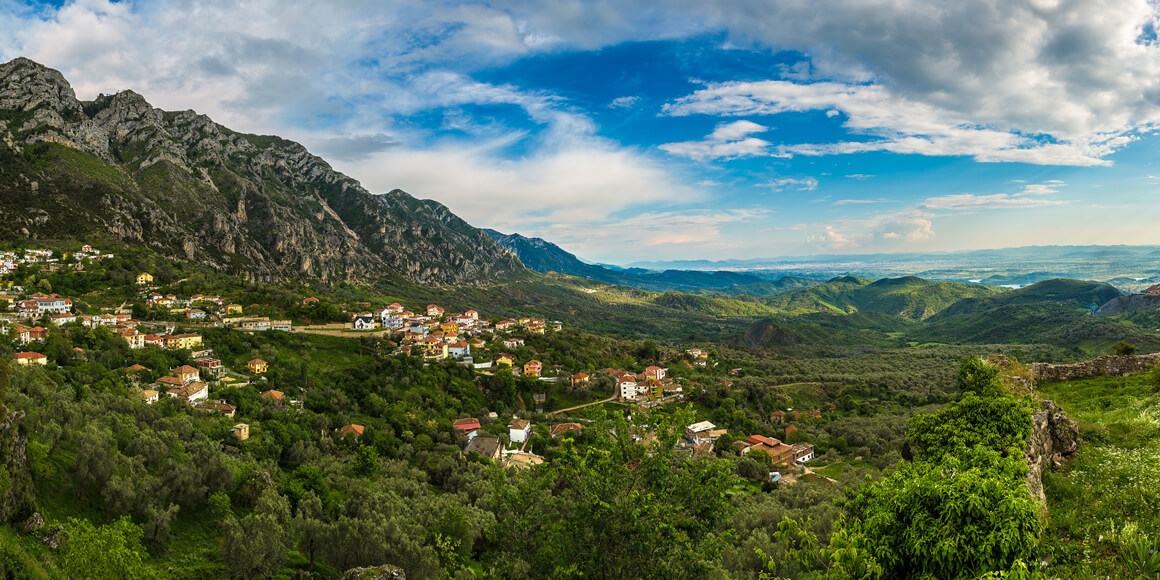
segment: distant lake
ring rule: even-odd
[[[1007,284],[1003,285],[999,285],[999,287],[1015,289],[1019,289],[1025,286],[1026,285],[1018,284]]]

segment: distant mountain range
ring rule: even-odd
[[[168,112],[156,109],[131,90],[80,102],[61,73],[23,58],[0,65],[0,214],[0,239],[36,241],[53,240],[110,240],[143,246],[172,257],[199,262],[216,270],[258,280],[282,280],[300,278],[351,280],[388,279],[438,284],[476,284],[527,272],[515,257],[439,203],[417,199],[400,190],[375,196],[299,144],[278,137],[240,134],[192,111]]]
[[[785,276],[774,279],[743,273],[724,271],[677,270],[653,271],[638,268],[618,269],[583,262],[574,255],[554,244],[540,238],[530,238],[517,234],[506,234],[485,228],[486,233],[499,244],[513,252],[528,268],[541,273],[555,272],[606,283],[654,291],[680,291],[694,293],[761,296],[780,294],[819,283],[820,280],[795,276]]]
[[[699,261],[635,262],[632,267],[655,269],[723,270],[763,277],[794,275],[829,277],[849,275],[875,279],[912,275],[926,279],[994,285],[1023,286],[1051,279],[1066,278],[1107,282],[1127,291],[1138,292],[1160,281],[1160,246],[1030,246],[1026,247],[956,252],[801,256],[766,259]]]

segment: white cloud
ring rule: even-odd
[[[729,123],[719,124],[710,135],[701,141],[670,143],[659,145],[659,149],[675,155],[699,161],[725,159],[723,160],[768,155],[772,143],[749,135],[768,131],[768,127],[748,121],[740,120]]]
[[[660,167],[638,155],[622,150],[592,146],[558,150],[548,154],[504,162],[490,147],[446,146],[428,150],[394,149],[361,161],[338,165],[339,169],[361,177],[371,191],[383,191],[397,187],[421,197],[436,199],[473,224],[507,232],[541,226],[546,223],[583,225],[607,222],[616,213],[648,206],[662,206],[703,200],[698,192],[673,179]],[[587,230],[590,236],[596,231],[595,226]]]
[[[1016,161],[1041,164],[1092,165],[1106,164],[1102,157],[1132,140],[1124,136],[1105,136],[1074,144],[1040,142],[1013,132],[976,124],[968,118],[934,106],[898,97],[881,85],[856,85],[834,82],[801,84],[785,81],[762,81],[758,82],[732,82],[712,84],[663,107],[666,114],[678,116],[698,114],[717,116],[763,116],[837,109],[847,115],[842,125],[850,132],[875,137],[867,141],[791,144],[763,148],[764,153],[773,156],[804,155],[813,156],[885,151],[897,153],[945,156],[958,155],[972,156],[981,161]]]
[[[614,99],[607,105],[611,108],[626,109],[634,107],[642,98],[638,96],[622,96]]]
[[[816,189],[818,185],[817,179],[812,177],[804,178],[780,178],[764,183],[758,184],[759,187],[768,187],[775,191],[781,191],[789,187],[802,191],[812,191]]]
[[[855,204],[867,204],[888,203],[892,203],[894,201],[883,198],[877,198],[875,199],[843,199],[833,202],[833,205],[837,206]]]
[[[821,245],[830,250],[850,249],[857,246],[856,242],[849,239],[844,235],[836,230],[833,226],[826,226],[821,232],[807,237],[807,242]]]
[[[875,151],[928,155],[965,155],[981,161],[1069,165],[1100,165],[1139,134],[1154,131],[1160,121],[1160,43],[1145,37],[1160,21],[1155,1],[1127,0],[1111,3],[1094,0],[1071,0],[1050,5],[989,0],[932,3],[926,0],[778,2],[739,0],[689,9],[689,17],[729,31],[734,42],[808,54],[810,69],[810,82],[792,75],[762,82],[714,84],[672,104],[671,114],[774,115],[797,111],[824,111],[827,116],[846,114],[845,127],[876,139],[800,144],[777,152],[806,155],[833,155]]]
[[[1046,198],[1056,193],[1063,182],[1057,180],[1053,181],[1035,184],[1025,184],[1022,191],[1014,193],[1004,193],[981,195],[965,193],[931,197],[921,202],[920,207],[927,210],[960,211],[988,210],[993,209],[1016,209],[1066,205],[1069,201]]]

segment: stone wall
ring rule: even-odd
[[[1042,401],[1042,409],[1033,413],[1033,430],[1025,450],[1025,459],[1029,468],[1027,479],[1028,489],[1033,498],[1039,503],[1041,513],[1046,516],[1046,499],[1043,488],[1042,477],[1044,473],[1061,466],[1079,450],[1080,441],[1077,421],[1070,418],[1051,401]]]
[[[1149,371],[1160,359],[1160,352],[1145,355],[1133,356],[1104,356],[1080,363],[1060,365],[1047,363],[1031,363],[1030,368],[1032,377],[1037,381],[1069,380],[1097,375],[1122,376]]]

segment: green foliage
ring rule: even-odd
[[[1150,541],[1145,538],[1141,538],[1131,544],[1121,548],[1121,554],[1129,570],[1133,577],[1145,580],[1155,580],[1160,577],[1160,541]]]
[[[378,471],[379,467],[379,458],[377,450],[371,446],[360,446],[355,456],[354,463],[354,470],[356,474],[362,477],[369,477]]]
[[[909,320],[924,320],[961,301],[968,299],[981,299],[999,294],[1002,290],[986,285],[928,281],[912,276],[874,281],[849,276],[832,279],[824,284],[782,295],[763,299],[762,302],[786,314],[794,315],[815,312],[846,313],[861,311],[877,312],[896,315]]]
[[[530,471],[496,477],[494,489],[497,523],[488,532],[501,549],[490,562],[501,576],[643,578],[704,575],[724,546],[718,527],[732,512],[724,491],[736,482],[727,463],[716,459],[688,461],[675,458],[671,449],[691,417],[682,411],[661,426],[657,444],[646,447],[630,441],[629,426],[623,420],[613,423],[619,437],[599,440],[591,448],[567,450],[554,463]]]
[[[914,457],[923,460],[936,460],[943,455],[976,446],[982,446],[995,452],[1006,453],[1014,447],[1013,455],[1017,455],[1031,433],[1031,408],[1028,400],[1019,400],[1005,394],[998,378],[998,369],[977,357],[972,357],[963,362],[960,368],[959,382],[965,393],[960,400],[934,414],[913,416],[907,437]]]
[[[1128,558],[1146,538],[1155,538],[1155,530],[1160,529],[1160,512],[1154,499],[1160,496],[1160,427],[1153,414],[1160,400],[1152,385],[1152,372],[1124,377],[1099,376],[1042,385],[1041,396],[1054,400],[1071,418],[1079,422],[1082,441],[1078,454],[1068,462],[1066,469],[1044,474],[1044,488],[1051,516],[1045,546],[1054,556],[1048,572],[1057,577],[1136,577]]]
[[[812,577],[830,580],[874,580],[883,577],[884,570],[866,548],[860,547],[868,542],[854,531],[858,526],[846,526],[843,521],[838,522],[838,529],[831,537],[828,545],[822,547],[816,535],[807,528],[811,521],[801,522],[785,517],[777,525],[776,531],[772,535],[777,551],[777,556],[767,555],[760,547],[755,551],[765,562],[764,569],[759,576],[762,580],[779,580],[783,578],[798,577],[809,571],[818,571]]]
[[[889,577],[973,578],[988,571],[1009,569],[1016,561],[1035,558],[1039,543],[1040,526],[1036,505],[1028,494],[1024,480],[1027,468],[1020,458],[1003,456],[981,444],[958,455],[947,454],[935,460],[906,463],[882,480],[869,483],[850,495],[843,505],[855,520],[853,531],[873,540],[868,544]]]
[[[1125,341],[1121,341],[1112,346],[1112,353],[1118,356],[1134,356],[1136,352],[1136,346]]]
[[[151,575],[143,563],[143,550],[141,546],[142,529],[123,516],[112,523],[96,528],[88,520],[70,518],[66,527],[69,537],[64,549],[62,566],[67,575],[73,578],[85,578],[118,580],[126,578],[143,578]]]

